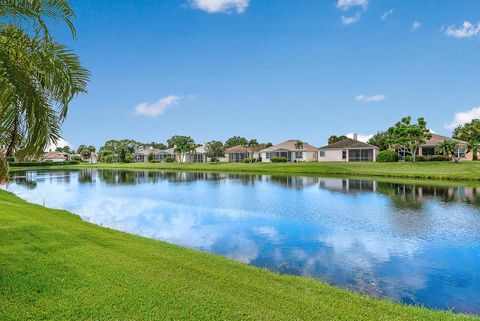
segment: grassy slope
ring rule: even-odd
[[[457,180],[480,180],[480,161],[459,163],[445,162],[392,163],[291,163],[287,164],[261,163],[248,164],[238,163],[137,163],[125,164],[121,163],[107,164],[100,164],[73,166],[62,166],[56,168],[81,168],[86,166],[90,167],[114,169],[137,169],[160,170],[181,170],[204,171],[229,172],[235,172],[239,173],[243,172],[279,174],[327,175],[337,174],[338,175],[404,178]]]
[[[231,261],[227,259],[111,230],[83,222],[79,217],[64,211],[48,209],[28,203],[4,191],[0,191],[0,320],[51,319],[83,319],[164,320],[237,320],[241,319],[266,320],[465,320],[474,318],[413,307],[409,307],[365,297],[332,287],[311,279],[280,275]]]

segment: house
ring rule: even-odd
[[[460,160],[473,160],[473,152],[468,152],[467,143],[463,141],[445,136],[440,135],[432,133],[432,137],[424,144],[420,145],[418,149],[417,155],[428,156],[433,156],[438,154],[436,150],[438,145],[443,142],[447,140],[451,140],[457,143],[457,148],[455,153]],[[400,151],[399,155],[401,158],[406,156],[406,153],[404,151]]]
[[[259,152],[263,149],[261,147],[247,148],[246,147],[241,145],[236,145],[238,146],[231,147],[225,150],[225,154],[226,162],[241,162],[246,158],[252,158],[257,159],[261,156]]]
[[[283,157],[289,162],[307,162],[318,161],[318,148],[315,147],[306,143],[299,146],[297,144],[302,141],[292,139],[276,145],[267,148],[260,151],[260,155],[263,162],[271,162],[271,158],[278,157]],[[302,147],[297,149],[296,147]]]
[[[71,157],[69,153],[54,151],[49,151],[43,155],[42,160],[44,161],[61,162],[68,161],[72,158]]]
[[[206,156],[206,153],[205,146],[201,145],[195,148],[193,152],[187,153],[178,153],[175,151],[175,147],[167,149],[163,152],[169,153],[169,155],[171,155],[175,157],[175,162],[188,163],[208,162],[208,161],[212,160]]]
[[[162,150],[151,147],[147,148],[149,149],[145,149],[137,150],[134,154],[134,161],[137,162],[149,162],[148,158],[151,153],[152,156],[152,161],[159,162],[163,162],[167,156],[174,156],[175,154],[173,148],[165,150]]]
[[[319,162],[375,162],[377,156],[379,152],[379,148],[373,145],[362,142],[357,140],[357,135],[355,134],[353,139],[349,138],[324,146],[319,149]]]

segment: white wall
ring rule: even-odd
[[[342,159],[342,149],[332,149],[330,150],[323,150],[325,153],[325,157],[320,157],[319,155],[319,161],[322,162],[346,162],[348,158],[348,151],[347,154],[347,159]],[[320,151],[319,154],[320,156]]]

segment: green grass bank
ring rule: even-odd
[[[250,164],[236,163],[107,163],[103,163],[83,165],[70,165],[54,167],[48,167],[54,169],[76,169],[90,167],[105,169],[144,170],[164,170],[197,171],[244,173],[256,173],[302,175],[313,175],[317,176],[326,175],[338,175],[353,176],[399,178],[420,179],[454,180],[461,181],[480,181],[480,161],[473,161],[458,163],[449,162],[385,163],[341,163],[337,162],[327,163],[254,163]],[[11,170],[24,170],[27,168],[14,168]]]
[[[280,275],[213,255],[199,252],[173,245],[112,230],[84,222],[77,216],[65,211],[49,209],[26,202],[4,191],[0,191],[0,279],[0,320],[42,320],[46,319],[97,320],[480,320],[476,317],[401,305],[360,295],[332,287],[316,280],[292,276]]]

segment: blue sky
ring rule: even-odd
[[[426,117],[429,127],[437,133],[451,135],[451,125],[480,117],[480,92],[478,83],[480,67],[480,2],[476,0],[421,0],[167,0],[108,0],[86,1],[74,0],[78,37],[76,41],[71,40],[66,28],[59,26],[56,33],[60,40],[69,44],[80,56],[84,65],[93,73],[88,93],[75,99],[63,128],[64,138],[73,145],[90,144],[101,146],[106,139],[132,138],[141,141],[163,141],[175,134],[191,135],[198,143],[239,135],[275,143],[294,137],[320,147],[330,135],[356,132],[361,135],[368,135],[387,128],[405,115]]]

